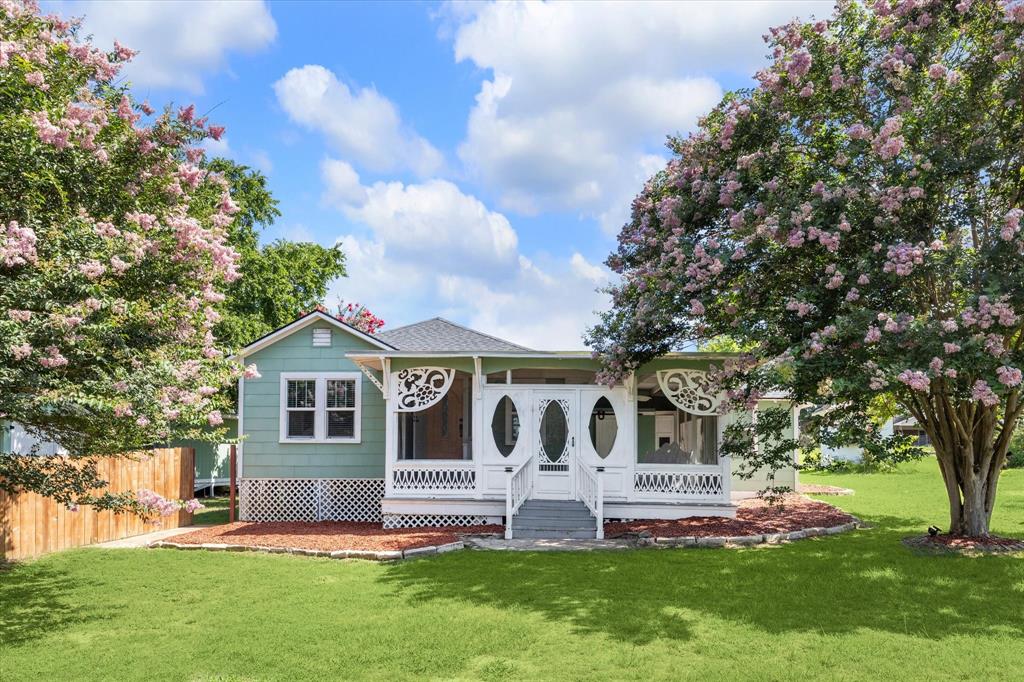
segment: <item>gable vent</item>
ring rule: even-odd
[[[332,329],[313,329],[313,338],[312,345],[315,347],[330,347],[332,340]]]

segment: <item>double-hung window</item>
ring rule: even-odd
[[[280,422],[280,442],[310,442],[319,443],[360,441],[361,378],[359,372],[328,372],[324,373],[286,373],[281,375],[280,400],[281,407]]]

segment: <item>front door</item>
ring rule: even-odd
[[[535,451],[537,466],[534,497],[549,499],[570,499],[573,488],[571,480],[574,460],[577,455],[578,392],[574,390],[541,389],[533,391],[536,436]]]

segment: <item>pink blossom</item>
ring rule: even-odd
[[[32,311],[28,310],[12,309],[8,309],[8,317],[16,322],[26,322],[30,320],[32,316]]]
[[[86,261],[78,266],[79,271],[91,280],[95,280],[102,276],[108,268],[95,259]]]
[[[39,359],[39,364],[49,369],[65,366],[68,364],[68,359],[60,353],[59,349],[55,346],[51,345],[45,349],[47,354],[45,357]]]
[[[913,370],[905,370],[897,376],[897,379],[915,391],[924,392],[928,392],[930,385],[930,379],[924,372]]]
[[[33,71],[25,74],[25,79],[28,84],[45,89],[45,75],[40,71]]]
[[[130,264],[115,255],[111,257],[110,263],[111,265],[111,269],[118,275],[122,274],[130,268]]]
[[[881,338],[881,330],[876,326],[870,326],[864,340],[865,343],[874,343],[878,342]]]
[[[972,399],[979,401],[985,405],[991,407],[999,404],[999,398],[990,387],[988,383],[980,379],[973,384],[972,391]]]
[[[213,410],[207,415],[207,419],[208,423],[212,426],[217,426],[223,424],[223,418],[221,412],[217,410]]]
[[[31,355],[33,348],[29,343],[23,343],[12,347],[11,351],[15,360],[22,360]]]
[[[255,364],[251,364],[246,366],[243,373],[243,377],[247,379],[251,379],[260,378],[261,376],[257,370],[257,366]]]
[[[220,140],[225,131],[225,127],[213,125],[207,128],[211,138],[215,140]]]
[[[999,382],[1009,387],[1013,387],[1019,385],[1022,379],[1022,371],[1019,369],[1005,365],[997,368],[996,372]]]
[[[955,343],[944,342],[943,345],[944,352],[947,354],[953,354],[958,352],[961,350],[961,346]]]
[[[1020,222],[1024,212],[1019,208],[1014,208],[1007,212],[1004,218],[1003,226],[1001,232],[1001,238],[1006,241],[1012,240],[1020,230]]]
[[[699,300],[694,298],[690,300],[690,314],[695,316],[699,316],[705,314],[705,309],[703,305]]]
[[[36,241],[36,236],[33,228],[21,227],[17,221],[10,221],[0,235],[0,264],[8,268],[12,268],[21,265],[33,264],[37,262]]]
[[[943,369],[944,363],[942,359],[938,357],[933,357],[929,364],[929,369],[934,373],[938,374]]]
[[[947,73],[947,68],[940,63],[932,63],[928,69],[928,74],[931,79],[944,79]]]
[[[136,420],[136,424],[141,427],[146,427],[151,423],[148,417],[141,415]]]

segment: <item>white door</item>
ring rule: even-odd
[[[571,499],[573,490],[572,477],[573,464],[577,455],[578,392],[574,390],[541,389],[533,391],[535,439],[534,443],[537,466],[533,497],[549,499]]]

